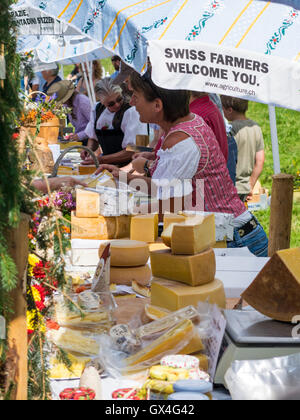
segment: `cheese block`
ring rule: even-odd
[[[96,167],[95,165],[81,165],[78,167],[79,175],[88,175],[93,174],[95,173],[97,168]]]
[[[116,219],[113,217],[107,217],[99,216],[96,218],[80,218],[76,216],[74,212],[72,212],[71,219],[71,239],[76,239],[105,240],[110,239],[115,237],[116,227]]]
[[[158,214],[150,214],[146,215],[141,215],[132,217],[131,222],[131,227],[130,236],[131,240],[143,241],[150,243],[155,242],[158,237],[158,220],[159,222]]]
[[[110,278],[110,282],[114,284],[131,286],[134,281],[143,286],[149,285],[151,280],[152,275],[150,267],[147,265],[139,267],[111,267]]]
[[[213,214],[206,216],[197,216],[189,218],[184,222],[179,224],[171,224],[165,232],[163,232],[162,237],[166,245],[171,246],[173,254],[184,255],[194,255],[214,246],[216,239],[215,218]]]
[[[173,255],[170,250],[154,251],[150,253],[152,271],[153,276],[173,280],[193,286],[198,286],[210,283],[214,281],[216,272],[216,261],[215,254],[212,248],[207,251],[205,251],[200,254],[187,256],[183,255]]]
[[[79,218],[97,218],[100,214],[100,197],[98,193],[89,191],[80,188],[76,188],[76,216]]]
[[[109,241],[111,245],[111,267],[137,267],[146,265],[148,261],[150,255],[149,250],[147,243],[139,241],[127,240],[115,240]],[[104,249],[107,244],[101,244],[99,250],[99,255],[101,255]]]
[[[151,302],[152,305],[162,307],[172,311],[175,311],[181,308],[191,305],[195,306],[197,308],[199,302],[203,302],[207,301],[211,304],[216,304],[221,308],[226,308],[226,297],[223,283],[220,280],[216,279],[210,284],[194,287],[177,282],[153,277],[152,281]]]
[[[76,168],[65,166],[60,166],[58,169],[58,175],[69,175],[71,176],[78,175],[78,169]]]
[[[128,238],[130,237],[130,230],[131,220],[131,216],[128,216],[125,215],[121,216],[117,216],[116,219],[116,230],[115,239],[119,239]]]
[[[99,352],[100,348],[100,344],[90,335],[85,334],[71,329],[65,328],[61,328],[58,330],[52,330],[48,332],[48,336],[49,340],[53,342],[57,346],[69,351],[85,355],[97,356]]]
[[[295,316],[299,316],[300,312],[300,248],[290,249],[277,252],[264,267],[247,290],[242,295],[243,299],[254,308],[261,313],[266,316],[279,321],[291,322]]]
[[[166,352],[171,351],[179,347],[179,352],[183,346],[182,345],[180,349],[180,343],[183,343],[187,340],[193,336],[194,326],[191,320],[184,320],[179,322],[176,326],[167,332],[140,351],[134,355],[124,360],[127,366],[134,366],[150,360],[153,364],[158,361],[164,356]]]
[[[172,213],[168,213],[170,214],[164,214],[163,222],[164,226],[164,230],[167,229],[170,224],[179,223],[183,222],[187,219],[186,218],[184,215],[180,215]]]
[[[149,319],[153,321],[163,318],[171,313],[163,308],[157,307],[147,304],[145,306],[145,313]]]

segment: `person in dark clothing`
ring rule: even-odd
[[[43,93],[47,94],[47,93],[49,89],[53,84],[61,81],[62,80],[60,76],[58,75],[59,73],[59,68],[58,65],[56,69],[55,69],[44,71],[41,72],[43,77],[46,81],[42,89]]]

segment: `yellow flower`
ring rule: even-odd
[[[41,260],[35,255],[33,254],[29,254],[28,261],[28,262],[30,266],[35,267],[36,265],[36,264],[40,263]]]
[[[43,317],[39,311],[31,310],[33,311],[27,311],[27,330],[35,331],[37,328],[43,333],[47,332],[46,331],[46,328]]]

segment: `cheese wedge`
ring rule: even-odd
[[[164,356],[166,352],[171,351],[177,348],[179,352],[184,345],[180,347],[180,343],[183,343],[187,340],[192,337],[194,328],[192,321],[188,320],[183,320],[177,324],[174,328],[167,332],[140,351],[134,355],[126,359],[125,358],[125,363],[128,367],[138,365],[144,362],[151,360],[151,363],[155,364],[157,362]]]
[[[197,308],[199,302],[203,302],[207,301],[211,304],[216,304],[221,308],[226,308],[226,297],[223,283],[220,280],[216,279],[211,283],[201,286],[193,287],[173,281],[156,278],[154,277],[152,281],[151,292],[151,304],[157,306],[165,308],[171,311],[175,311],[181,308],[191,305],[195,306]]]
[[[115,237],[116,227],[116,218],[112,217],[107,217],[99,216],[96,218],[86,218],[77,217],[73,211],[71,217],[71,239],[76,239],[105,240],[110,239]]]
[[[78,188],[77,187],[76,192],[76,216],[79,218],[97,218],[100,214],[100,195],[97,193]]]
[[[184,222],[179,224],[171,224],[168,228],[162,235],[162,239],[167,246],[171,246],[173,254],[184,255],[194,255],[214,246],[216,239],[215,218],[213,214],[206,216],[197,216],[189,218]]]
[[[116,188],[116,184],[115,180],[113,176],[109,171],[105,170],[103,171],[97,175],[93,175],[88,179],[84,182],[89,186],[87,187],[97,189],[101,187],[105,187]]]
[[[143,241],[149,243],[155,242],[158,237],[158,220],[159,222],[158,214],[150,214],[146,215],[141,215],[132,217],[131,222],[131,229],[130,236],[131,240]]]
[[[141,285],[145,286],[149,285],[152,277],[151,268],[147,265],[139,267],[111,267],[110,274],[110,282],[119,285],[124,285],[131,286],[132,282],[136,282]]]
[[[178,255],[172,255],[171,250],[155,251],[150,253],[151,264],[153,276],[173,280],[193,286],[198,286],[210,283],[214,281],[216,272],[216,261],[215,254],[212,248],[207,251],[205,251],[200,254],[188,256]]]
[[[262,314],[275,320],[287,322],[292,322],[293,318],[300,315],[300,248],[290,249],[277,252],[270,260],[258,275],[250,286],[242,295],[245,300],[249,304]]]
[[[147,243],[139,241],[127,240],[115,240],[109,241],[111,245],[111,267],[137,267],[146,265],[150,255],[149,250]],[[101,245],[99,249],[99,255],[101,255],[107,243]]]
[[[164,224],[164,230],[166,230],[170,224],[179,223],[185,222],[186,218],[184,215],[180,215],[172,213],[168,213],[170,214],[164,214],[163,222]]]
[[[163,318],[171,313],[163,308],[157,307],[147,304],[145,307],[145,312],[148,318],[153,321]]]

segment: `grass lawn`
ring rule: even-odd
[[[300,188],[300,116],[299,112],[276,108],[278,133],[281,167],[281,172],[298,176],[299,190]],[[261,127],[264,135],[266,156],[266,161],[263,173],[260,178],[261,184],[271,192],[272,188],[272,175],[274,174],[273,163],[272,147],[269,120],[268,106],[251,102],[249,108],[248,117],[256,121]],[[294,202],[292,228],[292,232],[291,247],[300,247],[300,197],[299,200]],[[265,211],[255,213],[268,234],[269,231],[270,209]],[[106,73],[112,74],[114,71],[110,58],[108,58],[101,61]],[[73,66],[64,66],[65,78],[71,71]]]
[[[300,116],[299,112],[276,108],[277,118],[277,122],[281,168],[281,172],[294,175],[299,181],[300,161]],[[268,106],[256,103],[250,103],[248,114],[248,118],[255,120],[261,127],[263,132],[265,141],[266,159],[264,170],[260,178],[262,185],[271,191],[272,187],[273,163],[272,147],[269,120]],[[292,230],[291,247],[300,247],[300,199],[295,199],[294,204],[293,211]],[[256,216],[263,225],[267,232],[269,232],[270,209],[266,211],[256,212]]]

